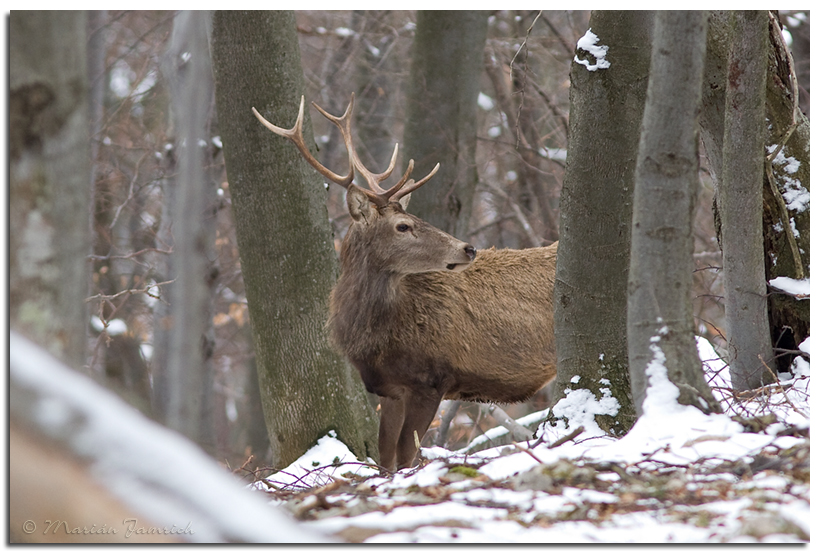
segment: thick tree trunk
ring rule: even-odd
[[[88,316],[84,301],[88,294],[87,256],[90,252],[89,222],[90,182],[86,44],[86,14],[82,12],[50,11],[36,12],[16,11],[9,17],[9,150],[10,156],[9,231],[9,312],[11,327],[23,333],[71,366],[80,369],[86,362]]]
[[[707,412],[718,412],[719,408],[705,381],[694,338],[692,305],[693,255],[694,244],[693,221],[698,189],[698,119],[706,43],[706,12],[684,12],[662,11],[656,17],[652,48],[652,56],[635,180],[627,318],[631,388],[636,411],[641,416],[649,380],[662,376],[648,373],[650,365],[655,372],[663,365],[668,379],[679,388],[678,403],[695,406]]]
[[[488,13],[480,11],[420,11],[418,15],[408,87],[405,129],[403,143],[403,160],[415,159],[415,178],[423,177],[439,162],[441,167],[431,183],[413,193],[410,211],[440,229],[457,237],[466,238],[478,176],[475,163],[477,102],[487,28]]]
[[[275,467],[283,468],[303,453],[331,429],[360,457],[377,457],[377,420],[365,397],[364,387],[349,365],[329,347],[324,326],[327,315],[327,301],[338,272],[321,180],[289,141],[270,133],[254,118],[250,107],[256,107],[270,122],[289,127],[295,119],[304,85],[293,12],[217,12],[213,18],[212,48],[220,126],[257,360],[262,398]],[[307,116],[303,130],[307,144],[314,144],[310,122]]]
[[[768,60],[766,87],[766,116],[770,124],[767,129],[766,154],[772,161],[763,161],[765,175],[760,184],[763,188],[762,231],[764,238],[765,279],[770,280],[780,275],[798,279],[807,278],[810,259],[810,213],[808,200],[810,157],[809,122],[802,113],[794,108],[796,84],[793,80],[793,66],[775,20],[770,16],[767,49],[763,59]],[[732,12],[717,12],[710,13],[705,76],[703,90],[702,138],[716,189],[721,189],[723,174],[723,150],[728,58],[734,37],[730,23]],[[793,350],[808,336],[810,328],[809,302],[773,291],[768,297],[769,329],[772,345],[783,350]],[[780,354],[776,361],[777,370],[787,371],[794,354]],[[722,244],[722,219],[719,208],[715,214],[718,239]],[[716,195],[716,205],[721,209],[720,198]]]
[[[566,171],[560,202],[560,234],[555,285],[555,330],[558,370],[554,388],[558,392],[553,401],[560,400],[565,389],[587,389],[600,396],[602,388],[608,388],[621,405],[617,416],[596,416],[601,428],[615,434],[626,433],[635,421],[628,371],[626,310],[634,175],[649,69],[653,12],[595,11],[590,18],[591,32],[597,34],[598,42],[593,46],[608,47],[607,51],[595,50],[603,58],[593,57],[588,50],[579,49],[571,70],[570,109],[570,138]]]

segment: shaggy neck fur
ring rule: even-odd
[[[341,254],[341,275],[331,295],[329,325],[333,342],[350,357],[359,358],[384,349],[392,335],[396,335],[394,327],[401,322],[397,315],[401,295],[400,291],[402,276],[383,267],[368,253],[370,249],[368,244],[353,240],[349,234],[343,244]],[[362,232],[354,226],[348,233]],[[356,248],[350,247],[353,242],[358,244]]]

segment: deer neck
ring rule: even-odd
[[[363,251],[358,254],[343,256],[341,260],[341,274],[336,288],[344,294],[345,298],[376,315],[380,311],[390,311],[394,309],[396,302],[400,300],[402,275],[378,266]]]
[[[401,310],[400,276],[377,270],[365,263],[342,259],[342,273],[331,295],[330,315],[328,323],[332,342],[352,360],[363,360],[372,359],[389,348],[396,335],[401,334],[400,328],[405,318],[399,315]]]

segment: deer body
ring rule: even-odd
[[[398,396],[396,389],[427,385],[437,389],[445,399],[511,403],[527,399],[553,376],[555,356],[551,313],[555,252],[555,246],[523,250],[479,250],[473,264],[460,273],[437,272],[392,276],[364,270],[359,266],[350,267],[342,258],[342,275],[332,293],[329,323],[332,341],[357,367],[369,392],[388,397]],[[381,278],[384,282],[373,286]]]
[[[416,440],[422,439],[443,398],[507,403],[525,400],[556,376],[552,305],[557,243],[547,247],[522,250],[477,250],[405,211],[410,192],[431,178],[438,166],[421,181],[408,180],[413,164],[412,160],[402,180],[386,192],[377,185],[391,173],[397,153],[386,173],[374,174],[365,169],[354,152],[350,130],[352,102],[340,119],[321,111],[342,130],[352,164],[348,176],[336,175],[316,162],[301,140],[302,109],[292,131],[274,127],[253,110],[267,128],[294,141],[308,161],[327,178],[347,188],[347,206],[353,221],[344,240],[340,256],[342,273],[330,296],[329,328],[331,341],[356,367],[368,391],[381,397],[379,441],[380,464],[389,469],[412,465],[417,452]],[[367,178],[370,191],[352,184],[354,168]]]

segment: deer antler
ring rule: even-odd
[[[302,96],[297,119],[293,128],[288,130],[278,127],[268,121],[252,106],[253,113],[261,123],[271,131],[290,140],[295,144],[302,155],[317,171],[329,180],[346,188],[351,184],[354,176],[354,169],[351,164],[348,174],[344,177],[333,172],[324,166],[312,156],[304,140],[302,132],[302,128],[304,117],[304,96]]]
[[[388,169],[381,173],[374,173],[367,169],[361,161],[354,147],[351,128],[352,115],[355,95],[351,93],[351,100],[344,114],[338,117],[330,114],[313,101],[313,106],[340,130],[349,156],[350,170],[347,176],[338,175],[322,165],[310,154],[302,135],[302,127],[304,112],[304,96],[302,97],[296,123],[292,129],[288,130],[273,125],[260,115],[255,108],[252,108],[254,114],[269,130],[292,141],[306,160],[318,171],[329,180],[345,187],[356,186],[377,206],[383,206],[391,201],[396,201],[422,186],[438,171],[441,164],[437,164],[427,176],[417,182],[409,178],[414,166],[414,160],[409,160],[407,169],[401,179],[394,185],[386,190],[379,185],[393,173],[398,153],[398,144],[396,144]],[[354,170],[358,171],[367,182],[369,190],[352,183]]]

